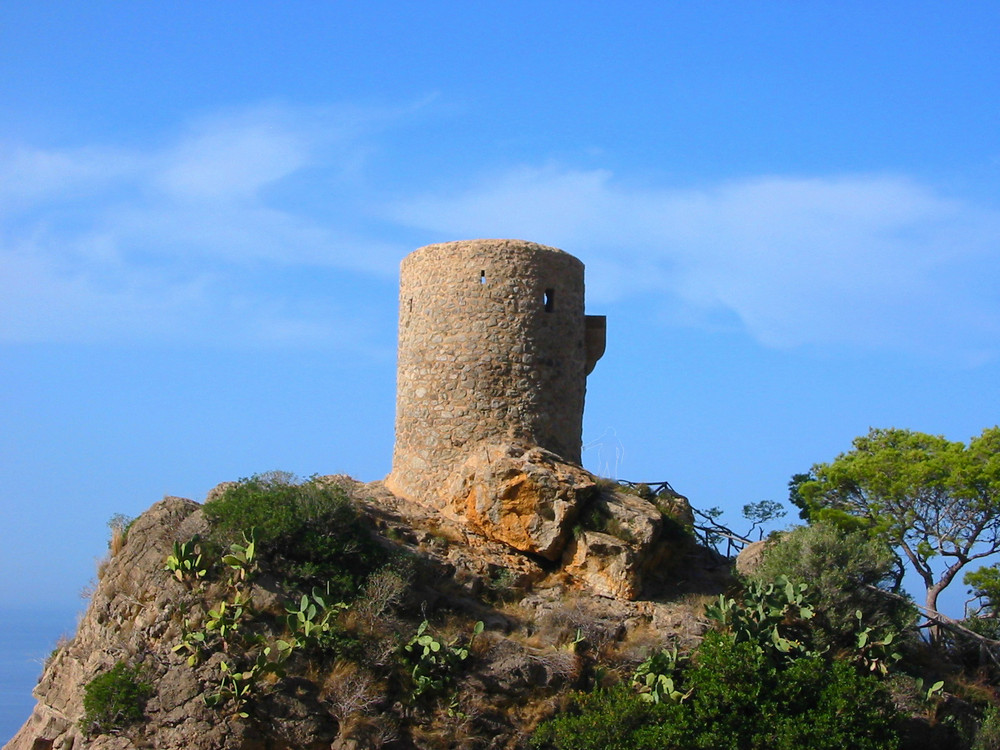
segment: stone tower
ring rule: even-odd
[[[518,240],[474,240],[431,245],[412,252],[401,263],[395,451],[387,485],[396,495],[439,506],[445,483],[480,444],[516,443],[540,447],[578,465],[580,458],[586,377],[604,352],[605,317],[584,314],[584,264],[558,249]]]

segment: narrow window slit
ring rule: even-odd
[[[554,289],[545,289],[544,296],[544,308],[546,312],[552,312],[554,309]]]
[[[486,285],[486,274],[485,270],[481,270],[480,275],[479,283],[482,285]]]

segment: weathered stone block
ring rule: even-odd
[[[474,450],[446,484],[442,500],[443,512],[462,521],[472,530],[490,539],[502,542],[520,551],[538,555],[554,561],[559,559],[582,506],[594,496],[597,490],[593,477],[578,466],[566,463],[554,454],[540,448],[509,444],[482,444]]]
[[[599,595],[630,600],[639,596],[642,584],[635,547],[612,535],[596,531],[583,531],[574,538],[566,548],[564,559],[564,569]]]

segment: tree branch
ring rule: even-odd
[[[993,648],[1000,649],[1000,641],[988,638],[977,633],[966,627],[959,622],[939,612],[915,603],[903,596],[877,587],[870,584],[863,584],[866,588],[883,596],[908,603],[914,606],[931,622],[966,637],[976,641],[985,646],[987,652],[994,663],[1000,666],[1000,660],[994,652]]]

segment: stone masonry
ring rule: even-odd
[[[396,437],[392,471],[385,483],[397,495],[441,508],[449,479],[478,447],[488,444],[516,444],[544,449],[575,465],[580,462],[586,377],[604,352],[605,318],[584,314],[584,266],[579,260],[561,250],[519,240],[472,240],[425,246],[406,256],[401,266],[397,390]]]

